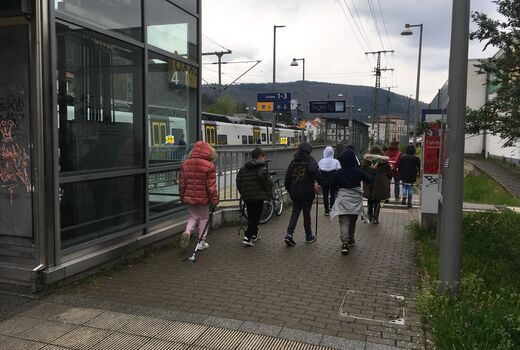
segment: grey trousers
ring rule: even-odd
[[[340,232],[341,242],[345,244],[354,241],[356,222],[358,218],[358,215],[346,214],[348,215],[339,215]]]

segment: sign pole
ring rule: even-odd
[[[460,286],[461,270],[461,254],[463,194],[465,125],[468,55],[468,47],[470,4],[470,0],[454,0],[452,8],[452,26],[450,52],[448,93],[449,99],[447,111],[446,144],[446,158],[444,162],[442,192],[442,210],[440,258],[440,291],[444,293],[451,293],[458,294]]]

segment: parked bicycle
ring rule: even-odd
[[[272,199],[264,201],[263,208],[259,223],[263,224],[267,222],[272,218],[273,214],[279,217],[282,213],[283,207],[283,195],[282,190],[280,184],[280,179],[273,177],[278,173],[275,171],[268,171],[269,176],[273,184],[272,193]],[[241,197],[239,202],[241,214],[247,218],[247,209],[245,201]],[[268,167],[268,160],[265,165]]]

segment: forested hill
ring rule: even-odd
[[[353,115],[357,120],[367,121],[367,116],[373,115],[374,105],[374,87],[305,81],[305,97],[306,101],[320,100],[346,100],[348,105],[355,105],[352,109]],[[257,93],[268,92],[272,92],[272,84],[242,84],[232,86],[226,89],[222,94],[230,96],[238,102],[250,106],[256,106],[256,101]],[[390,97],[389,113],[406,118],[408,107],[408,97],[391,92],[388,94],[387,90],[381,89],[379,96],[379,111],[378,115],[385,115],[387,111],[387,97]],[[277,92],[288,92],[292,94],[292,98],[301,99],[302,91],[302,81],[286,83],[276,83]],[[203,107],[207,106],[213,103],[218,96],[213,85],[203,85],[202,89],[203,99]],[[410,100],[410,117],[412,121],[415,103],[414,99]],[[427,108],[427,104],[421,103],[421,108]],[[337,97],[341,93],[344,97]]]

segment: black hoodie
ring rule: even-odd
[[[255,201],[270,200],[272,196],[272,183],[267,172],[264,161],[255,159],[252,159],[245,163],[245,164],[238,172],[236,180],[236,186],[241,195],[242,199],[245,201]]]
[[[361,181],[373,184],[375,177],[369,175],[359,168],[358,161],[356,157],[354,152],[350,149],[345,149],[339,157],[341,168],[336,174],[332,180],[332,188],[334,189],[345,188],[349,189],[359,187],[361,186]]]
[[[317,161],[311,156],[312,146],[307,142],[303,142],[300,146],[298,151],[289,165],[285,178],[284,185],[290,196],[293,201],[313,201],[315,197],[315,191],[314,186],[316,182],[320,183],[322,178],[320,172]]]

